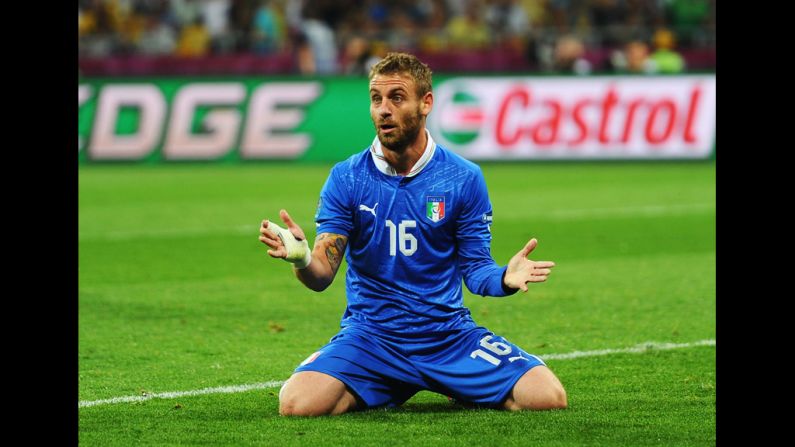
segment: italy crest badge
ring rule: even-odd
[[[433,222],[438,222],[445,217],[445,200],[444,196],[427,196],[426,205],[426,217],[430,219]]]

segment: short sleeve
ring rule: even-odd
[[[316,212],[315,216],[316,228],[317,234],[326,233],[341,234],[339,235],[349,236],[353,228],[353,213],[350,206],[351,201],[349,199],[350,195],[349,186],[342,179],[339,172],[342,165],[336,165],[331,171],[324,185],[321,190]]]

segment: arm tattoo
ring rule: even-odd
[[[317,243],[322,243],[325,248],[325,252],[328,260],[333,272],[336,273],[341,263],[347,243],[347,237],[342,235],[327,233],[323,233],[317,237]]]

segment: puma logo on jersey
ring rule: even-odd
[[[375,209],[377,208],[378,204],[377,202],[374,206],[374,207],[371,208],[363,204],[360,204],[359,206],[359,210],[370,212],[374,217],[376,217],[376,213]]]

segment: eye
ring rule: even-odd
[[[381,101],[381,97],[376,95],[375,95],[371,97],[371,102],[374,103],[379,103]]]
[[[399,103],[403,101],[403,97],[400,95],[396,95],[393,97],[393,101],[396,103]]]

